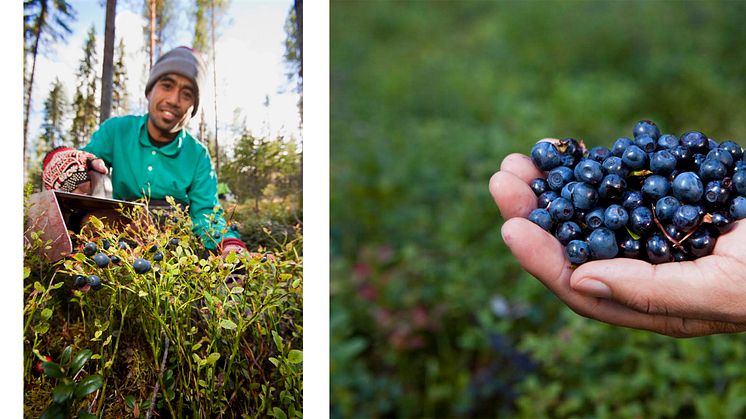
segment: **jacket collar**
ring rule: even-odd
[[[156,147],[151,144],[147,130],[146,124],[148,119],[148,115],[147,113],[141,117],[139,141],[142,146],[153,149],[167,156],[172,157],[177,155],[181,149],[186,132],[185,129],[181,129],[178,133],[175,139],[168,144],[162,147]]]

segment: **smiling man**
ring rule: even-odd
[[[44,184],[47,189],[59,189],[87,194],[90,189],[89,169],[106,174],[110,168],[114,199],[133,200],[145,197],[155,200],[162,200],[171,195],[177,202],[188,205],[194,232],[208,249],[218,249],[225,254],[232,250],[239,251],[246,249],[237,232],[228,230],[220,208],[215,219],[210,220],[214,208],[219,206],[217,195],[217,178],[206,147],[186,131],[185,126],[197,111],[206,68],[198,53],[187,47],[178,47],[161,56],[152,68],[145,90],[149,110],[146,115],[116,117],[106,120],[92,136],[90,142],[81,149],[59,148],[50,153],[44,160]]]

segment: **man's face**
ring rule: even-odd
[[[179,130],[185,127],[191,117],[195,100],[195,89],[191,80],[180,75],[171,73],[163,76],[154,84],[148,96],[148,110],[149,114],[148,125],[148,130],[153,140],[165,142],[169,141],[175,137]]]

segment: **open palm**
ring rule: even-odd
[[[717,333],[746,331],[746,222],[738,222],[732,230],[719,238],[712,254],[692,261],[654,265],[640,260],[621,258],[588,262],[574,270],[565,257],[564,248],[555,237],[526,218],[537,205],[535,195],[528,185],[531,180],[545,175],[534,166],[529,157],[521,154],[511,154],[504,159],[498,172],[493,175],[489,185],[490,191],[505,221],[502,227],[503,239],[523,268],[538,279],[578,314],[615,325],[648,330],[676,337],[700,336]]]

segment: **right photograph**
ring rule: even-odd
[[[330,2],[330,416],[334,418],[383,417],[574,417],[629,418],[652,417],[730,418],[746,416],[743,333],[746,328],[746,165],[742,146],[746,145],[746,61],[743,57],[745,2],[549,1],[446,2],[336,1]]]

